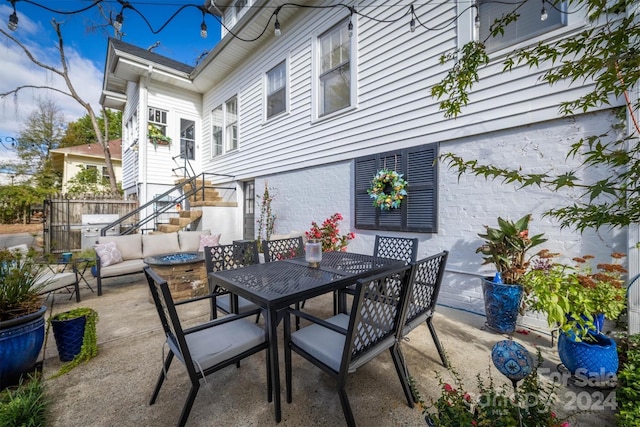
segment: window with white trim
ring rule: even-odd
[[[221,105],[212,110],[212,147],[211,151],[213,156],[219,155],[238,149],[238,103],[236,95]]]
[[[351,102],[351,39],[349,35],[347,22],[343,21],[324,33],[318,38],[319,46],[319,82],[318,91],[319,103],[318,116],[322,117],[350,106]]]
[[[233,5],[234,10],[235,14],[235,22],[238,22],[242,16],[243,16],[247,9],[248,4],[248,0],[236,0]]]
[[[180,157],[184,159],[191,160],[195,160],[195,122],[192,120],[184,119],[180,119]]]
[[[222,155],[223,151],[223,107],[224,106],[220,105],[212,111],[212,156]]]
[[[488,51],[494,51],[543,34],[566,24],[566,2],[559,2],[555,5],[550,2],[532,1],[521,2],[523,1],[509,0],[505,2],[496,2],[492,0],[479,0],[478,4],[480,21],[479,40],[484,42]],[[496,20],[515,11],[519,15],[517,20],[511,22],[504,27],[504,34],[491,37],[491,27]],[[543,7],[547,17],[543,20]]]
[[[161,131],[163,135],[167,136],[167,117],[168,113],[167,111],[158,109],[153,107],[149,107],[148,112],[148,122],[153,125]]]
[[[272,117],[282,112],[286,111],[287,106],[286,99],[287,82],[286,61],[282,61],[266,73],[266,115],[267,119]]]
[[[225,151],[229,151],[237,149],[238,143],[238,126],[237,103],[237,97],[233,97],[232,99],[228,100],[225,104]]]

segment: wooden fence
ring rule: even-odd
[[[57,253],[69,251],[80,251],[82,247],[82,216],[90,214],[94,215],[115,214],[120,217],[138,208],[138,201],[132,201],[108,199],[80,199],[58,198],[44,200],[44,207],[43,248],[45,253]],[[137,216],[133,216],[128,223],[121,226],[121,230],[138,221]]]

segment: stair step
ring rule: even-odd
[[[213,201],[193,201],[189,203],[193,207],[201,207],[205,206],[210,207],[238,207],[238,203],[236,202]]]
[[[200,210],[193,211],[189,210],[182,210],[180,213],[180,217],[183,218],[189,218],[194,220],[201,217],[202,215],[202,211]]]
[[[186,217],[173,217],[169,219],[171,225],[176,225],[181,227],[182,228],[194,221],[190,218]]]
[[[184,227],[178,226],[180,225],[164,224],[160,224],[157,231],[161,233],[169,233],[178,231]]]

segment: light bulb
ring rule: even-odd
[[[548,17],[548,14],[546,8],[543,6],[540,17],[541,21],[546,21]]]
[[[201,38],[206,39],[208,35],[206,22],[205,24],[204,20],[201,24],[200,29],[200,34]]]
[[[276,37],[280,37],[281,35],[281,30],[279,20],[278,22],[277,17],[274,25],[275,29],[274,33]]]
[[[12,31],[16,31],[18,27],[18,18],[16,13],[15,11],[10,15],[9,20],[7,26]]]
[[[122,13],[120,13],[116,16],[116,20],[113,24],[114,29],[118,32],[120,32],[122,28],[123,22],[123,17]]]
[[[353,25],[351,21],[349,21],[348,26],[348,31],[349,37],[352,37],[353,35]]]
[[[412,18],[410,22],[410,32],[415,32],[415,20]]]
[[[475,20],[475,28],[478,29],[480,28],[480,20],[479,15],[476,15]]]

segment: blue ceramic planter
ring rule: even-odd
[[[486,319],[487,317],[486,326],[500,333],[505,333],[509,334],[515,332],[516,323],[523,294],[523,287],[520,285],[507,285],[494,283],[491,278],[485,278],[482,282]]]
[[[574,335],[561,332],[558,342],[558,349],[560,358],[565,367],[573,374],[598,381],[598,382],[607,381],[614,377],[618,369],[618,360],[617,347],[615,341],[609,337],[603,334],[589,334],[595,339],[595,343],[585,340],[576,343]]]
[[[60,359],[63,362],[67,362],[72,360],[80,353],[84,338],[84,334],[87,316],[82,316],[77,318],[62,320],[52,320],[51,323]]]
[[[44,339],[44,317],[47,307],[43,305],[40,310],[24,317],[0,323],[0,390],[13,385],[17,384],[22,374],[33,369],[43,345]]]

